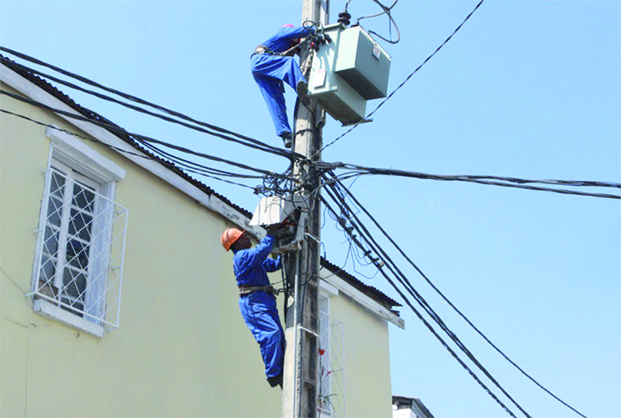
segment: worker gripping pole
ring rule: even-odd
[[[282,411],[282,418],[313,418],[317,416],[318,375],[319,329],[318,298],[318,279],[320,259],[320,214],[319,191],[320,179],[316,172],[314,164],[321,160],[321,142],[322,110],[312,100],[309,106],[298,102],[294,139],[294,151],[305,156],[306,160],[298,164],[294,169],[294,175],[303,187],[301,193],[307,204],[308,216],[306,217],[305,236],[299,254],[289,255],[287,279],[296,281],[293,285],[294,293],[287,304],[285,335],[287,343],[284,368]],[[309,21],[327,23],[328,0],[303,0],[302,22]],[[310,49],[307,45],[301,52],[302,70],[309,68]],[[308,80],[308,71],[305,75]]]

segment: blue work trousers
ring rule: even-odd
[[[296,60],[294,57],[265,54],[253,54],[251,58],[251,67],[253,76],[258,85],[266,103],[278,136],[292,132],[288,122],[285,101],[283,91],[283,80],[295,90],[299,81],[305,80]]]
[[[239,304],[242,316],[255,339],[259,344],[261,353],[265,366],[265,373],[268,378],[275,377],[282,374],[283,370],[285,339],[284,333],[280,322],[276,305],[276,299],[272,294],[262,291],[258,291],[239,298]]]

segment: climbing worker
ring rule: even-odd
[[[231,248],[234,253],[233,264],[234,272],[239,290],[239,304],[242,316],[255,339],[259,344],[262,358],[264,362],[267,380],[271,387],[282,386],[285,340],[276,305],[276,291],[270,284],[267,273],[275,271],[281,268],[281,257],[274,259],[268,257],[275,243],[275,237],[269,234],[272,230],[268,229],[268,235],[264,238],[253,249],[250,239],[245,232],[235,228],[231,228],[224,231],[221,237],[221,243],[227,252]]]
[[[308,85],[293,55],[292,48],[300,43],[300,39],[316,33],[314,27],[296,27],[290,24],[285,24],[274,35],[257,47],[251,57],[251,67],[253,76],[258,85],[266,103],[278,136],[282,138],[286,148],[290,148],[292,143],[292,132],[287,117],[284,95],[284,81],[295,90],[300,97],[306,97]]]

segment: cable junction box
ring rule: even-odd
[[[304,240],[305,224],[309,213],[308,200],[298,195],[289,195],[285,196],[270,196],[262,198],[257,207],[249,224],[251,226],[258,226],[267,227],[275,225],[280,225],[275,234],[277,241],[277,247],[271,252],[277,254],[292,251],[296,251],[300,249],[300,242]]]

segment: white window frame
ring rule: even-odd
[[[318,418],[338,418],[345,417],[345,400],[344,375],[343,343],[342,338],[337,347],[333,347],[334,341],[332,330],[334,326],[340,327],[340,336],[342,337],[342,328],[343,324],[333,319],[331,315],[331,298],[339,295],[339,290],[335,287],[321,279],[319,283],[318,307],[320,320],[319,339],[319,345],[320,349],[325,350],[320,356],[319,361],[319,375],[320,386],[318,392]],[[339,374],[340,384],[340,388],[334,388],[332,383],[335,376],[333,368],[337,365],[332,361],[336,353],[340,359],[339,370],[335,370]],[[327,397],[328,399],[322,401],[321,397]],[[337,389],[338,394],[333,391]],[[323,374],[328,372],[328,376]]]
[[[318,393],[319,398],[318,403],[319,418],[326,418],[332,416],[330,403],[330,399],[322,400],[322,397],[328,397],[331,392],[331,379],[325,375],[329,367],[331,350],[330,347],[330,336],[331,332],[330,327],[330,294],[320,286],[320,291],[318,297],[318,310],[320,319],[320,332],[319,345],[320,349],[319,364],[319,379],[320,385]],[[326,325],[326,329],[321,329]]]
[[[49,126],[46,131],[46,135],[50,140],[50,149],[47,167],[45,171],[46,185],[42,201],[39,223],[37,245],[32,277],[32,292],[25,296],[32,296],[34,311],[44,316],[49,317],[98,337],[102,337],[106,329],[118,327],[118,318],[120,311],[120,296],[127,216],[127,210],[114,203],[116,183],[125,178],[125,170],[75,137]],[[118,284],[118,300],[114,324],[92,319],[102,316],[102,302],[85,304],[83,317],[61,308],[59,301],[54,298],[38,293],[38,289],[50,195],[51,176],[53,172],[60,173],[66,178],[65,182],[78,182],[93,188],[96,193],[103,198],[98,201],[107,208],[111,205],[125,212],[121,248]],[[99,291],[103,293],[108,279],[107,265],[110,249],[109,237],[113,229],[108,216],[93,219],[94,226],[103,232],[89,244],[101,250],[101,255],[94,261],[90,259],[87,269],[90,272],[96,268],[100,272],[97,287],[103,286]],[[65,244],[59,239],[61,246]],[[62,275],[63,271],[56,273]]]

